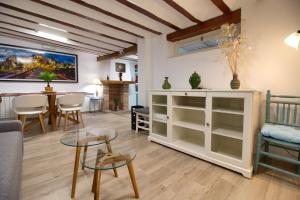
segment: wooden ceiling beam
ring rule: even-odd
[[[150,18],[150,19],[154,20],[158,22],[175,30],[179,30],[181,29],[177,26],[161,18],[146,10],[127,0],[115,0],[118,2],[138,12]]]
[[[129,54],[136,54],[137,52],[137,45],[136,45],[123,49],[123,51],[122,52],[118,52],[97,57],[97,61],[101,61],[110,59],[114,59],[119,58],[125,56]]]
[[[17,16],[11,14],[5,13],[0,11],[0,15],[1,14],[5,16],[8,16],[12,18],[18,19],[24,21],[35,24],[39,24],[38,23],[32,20],[31,20]]]
[[[74,35],[85,38],[99,42],[109,45],[120,48],[124,48],[126,47],[122,46],[106,42],[106,41],[101,40],[91,37],[90,37],[86,35],[79,34],[77,33],[68,31],[69,34]]]
[[[158,35],[161,35],[162,33],[149,28],[143,25],[139,24],[135,22],[120,16],[105,10],[99,7],[93,5],[81,0],[69,0],[80,5],[96,11],[106,15],[127,23],[142,29]]]
[[[198,24],[202,23],[201,21],[196,18],[190,13],[185,9],[174,1],[172,0],[162,0],[166,3],[173,8],[178,12],[180,13],[193,22],[197,23]]]
[[[39,38],[49,41],[53,42],[58,43],[65,46],[71,46],[78,49],[82,49],[87,50],[91,52],[97,52],[97,54],[105,54],[107,53],[98,50],[92,49],[86,48],[88,47],[83,47],[72,44],[65,43],[50,39],[46,38],[40,36],[27,33],[23,32],[8,28],[0,26],[0,28],[5,30],[10,31],[17,33],[22,34],[33,37],[38,38]]]
[[[84,35],[79,34],[74,32],[67,31],[69,34],[74,35],[81,37],[86,38],[99,42],[109,45],[119,48],[127,48],[124,46],[117,45],[115,44],[109,43],[105,41],[94,38]],[[39,23],[35,21],[30,20],[20,17],[6,13],[4,13],[0,11],[0,15],[1,13],[2,15],[11,17],[17,19],[24,21],[28,21],[26,22],[32,23],[36,25],[39,25]],[[109,49],[113,51],[115,50]]]
[[[25,29],[32,31],[37,32],[38,30],[24,26],[15,24],[16,23],[12,23],[0,20],[0,24],[1,23],[13,26]]]
[[[101,50],[105,50],[111,52],[117,52],[115,51],[103,48],[96,46],[86,43],[75,40],[68,38],[67,38],[68,40],[79,43],[90,46],[91,47],[98,48],[96,49],[101,49],[100,52],[104,53],[108,53],[109,52],[104,52]],[[38,30],[31,28],[23,26],[8,22],[0,20],[0,24],[1,23],[13,26],[20,28],[26,29],[32,31],[37,32]]]
[[[51,45],[59,47],[59,48],[82,52],[89,53],[97,55],[102,54],[100,53],[95,51],[85,50],[84,48],[80,48],[69,46],[59,44],[47,41],[44,41],[47,40],[48,39],[44,38],[46,40],[41,40],[36,38],[27,37],[23,35],[19,35],[11,33],[1,31],[1,29],[17,32],[21,34],[29,35],[30,36],[34,36],[32,35],[21,32],[10,29],[4,28],[5,27],[0,27],[0,33],[4,36],[19,39],[23,40],[37,43],[47,45]]]
[[[12,6],[8,4],[2,3],[0,1],[0,7],[4,7],[5,8],[23,13],[36,17],[40,18],[53,22],[66,26],[79,30],[90,33],[96,35],[108,38],[114,40],[130,44],[135,45],[135,43],[125,40],[111,36],[98,32],[84,28],[83,27],[72,24],[62,21],[52,18],[42,15],[26,10],[22,9],[21,8]]]
[[[217,7],[225,14],[229,14],[231,11],[229,7],[225,4],[223,0],[211,0],[212,2],[213,3],[214,3],[216,7]]]
[[[116,51],[101,47],[94,45],[88,43],[73,39],[67,38],[70,42],[71,41],[81,44],[92,47],[107,51],[112,52],[116,52]],[[107,53],[109,52],[104,52]]]
[[[113,29],[116,30],[132,35],[140,38],[144,38],[144,37],[140,35],[129,31],[104,22],[97,19],[92,18],[82,14],[57,6],[53,4],[51,4],[41,0],[30,0],[32,1],[39,4],[49,7],[50,7],[56,10],[62,11],[62,12],[77,16],[82,18],[96,23]]]
[[[219,16],[209,20],[203,22],[203,23],[189,27],[186,28],[178,31],[176,31],[167,35],[167,40],[173,42],[185,39],[192,37],[209,32],[220,28],[223,24],[228,23],[240,23],[241,19],[241,10],[239,9],[237,10],[232,12],[226,15]]]

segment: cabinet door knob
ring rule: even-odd
[[[185,92],[185,96],[187,96],[187,92]]]
[[[211,125],[208,123],[206,123],[206,126],[209,127]]]

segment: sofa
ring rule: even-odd
[[[20,198],[21,179],[22,171],[23,149],[23,135],[21,131],[22,127],[20,121],[14,120],[10,120],[8,121],[0,121],[0,200],[19,200]]]

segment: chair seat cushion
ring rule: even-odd
[[[145,114],[149,114],[149,107],[145,107],[143,108],[139,108],[135,109],[135,112]]]
[[[271,137],[280,140],[293,143],[300,143],[300,129],[298,128],[288,126],[280,125],[269,124],[265,123],[261,131],[262,134],[267,137]]]
[[[79,111],[81,108],[81,106],[79,105],[60,105],[60,110],[63,111]]]
[[[33,108],[17,108],[15,109],[15,113],[19,115],[31,115],[43,113],[46,111],[44,107],[35,107]]]

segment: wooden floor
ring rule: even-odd
[[[146,134],[136,134],[130,130],[130,121],[128,113],[119,114],[107,113],[105,114],[85,114],[84,117],[86,125],[94,127],[113,127],[119,131],[119,137],[111,143],[113,148],[121,145],[133,147],[137,150],[137,156],[133,163],[135,168],[140,195],[140,199],[147,200],[196,200],[200,199],[207,200],[221,200],[225,199],[232,200],[255,200],[266,199],[275,200],[279,199],[286,200],[300,200],[300,181],[298,180],[281,176],[268,172],[257,175],[251,179],[247,179],[236,173],[215,165],[148,141]],[[40,133],[40,128],[36,126],[36,130],[29,133],[25,133],[25,148],[23,168],[22,197],[23,200],[65,200],[70,199],[71,181],[75,152],[74,148],[68,147],[60,144],[59,140],[62,133],[59,131],[53,132],[49,132],[45,135]],[[100,200],[118,200],[133,199],[133,192],[127,168],[118,168],[119,178],[113,178],[113,171],[105,171],[101,177]],[[80,168],[78,179],[78,183],[76,193],[76,200],[93,200],[93,195],[91,192],[93,172],[89,170],[82,171]]]

